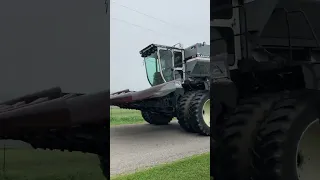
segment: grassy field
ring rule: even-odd
[[[4,153],[6,153],[5,160],[5,168],[3,165],[4,160],[3,151],[4,150],[0,150],[0,179],[3,180],[90,180],[104,180],[99,166],[99,162],[96,155],[73,152],[47,151],[43,150],[21,149],[9,149]],[[5,169],[5,176],[3,173],[4,167]]]
[[[186,158],[172,163],[160,165],[156,166],[156,167],[137,172],[133,174],[117,176],[111,178],[111,180],[196,180],[194,179],[203,180],[210,180],[210,153],[205,153],[207,154],[198,155]]]
[[[142,119],[141,112],[137,110],[131,110],[116,108],[110,108],[110,123],[111,127],[113,125],[132,124],[137,124],[146,122]]]

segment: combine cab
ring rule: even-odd
[[[210,61],[209,56],[210,50],[210,46],[203,43],[199,43],[184,49],[175,47],[152,44],[140,51],[141,56],[143,57],[148,81],[151,87],[142,91],[137,92],[126,90],[114,93],[110,98],[111,104],[123,108],[140,110],[142,115],[146,122],[156,125],[166,125],[176,116],[180,125],[185,131],[199,133],[203,135],[210,135],[210,110],[209,85]]]

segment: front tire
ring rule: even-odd
[[[173,117],[163,115],[153,112],[145,111],[141,111],[142,116],[146,122],[150,123],[148,124],[159,125],[167,125],[171,122],[172,118]]]
[[[198,91],[193,93],[195,93],[195,94],[191,102],[189,110],[190,118],[188,118],[188,122],[194,131],[197,132],[202,135],[209,136],[210,136],[210,95],[209,91]]]
[[[292,95],[278,102],[267,119],[265,124],[259,130],[254,149],[255,153],[253,164],[256,171],[253,175],[254,180],[307,180],[320,179],[320,174],[319,170],[320,164],[320,143],[319,139],[320,135],[319,115],[318,108],[320,104],[320,96],[316,93],[308,92],[297,95]]]
[[[190,105],[195,95],[195,92],[187,92],[187,93],[183,95],[179,101],[178,110],[177,116],[178,122],[181,128],[185,130],[187,132],[192,132],[192,133],[196,132],[191,126],[189,123],[190,113],[189,108],[190,110]]]

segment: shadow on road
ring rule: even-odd
[[[110,129],[110,134],[111,138],[114,136],[124,136],[137,135],[139,136],[144,135],[153,136],[157,136],[165,134],[170,134],[174,135],[191,137],[197,136],[202,137],[204,136],[201,136],[196,133],[190,133],[186,132],[181,128],[177,122],[173,122],[168,125],[161,125],[155,126],[157,125],[143,124],[127,125],[123,125],[112,127]]]

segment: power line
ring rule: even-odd
[[[150,15],[137,10],[124,5],[114,1],[112,1],[110,2],[118,5],[122,7],[137,13],[153,19],[161,22],[170,26],[183,30],[183,31],[179,32],[184,34],[189,36],[191,36],[189,35],[195,36],[194,30],[184,27],[180,26],[177,25],[161,19]],[[186,32],[186,30],[188,30],[191,32]],[[201,38],[203,38],[202,36]],[[200,39],[200,36],[199,37]]]
[[[124,5],[118,3],[114,1],[111,1],[111,2],[116,4],[122,7],[137,13],[153,19],[161,22],[168,25],[172,26],[176,28],[183,29],[185,30],[185,28],[178,26],[174,24],[161,19],[150,15],[139,11]]]
[[[119,21],[123,23],[125,23],[129,25],[137,27],[142,29],[147,30],[154,33],[164,36],[169,37],[173,40],[174,39],[179,40],[177,39],[181,39],[180,38],[173,36],[162,33],[159,32],[152,29],[147,28],[140,25],[139,25],[126,21],[125,20],[112,17],[110,18],[113,19],[117,21]]]

